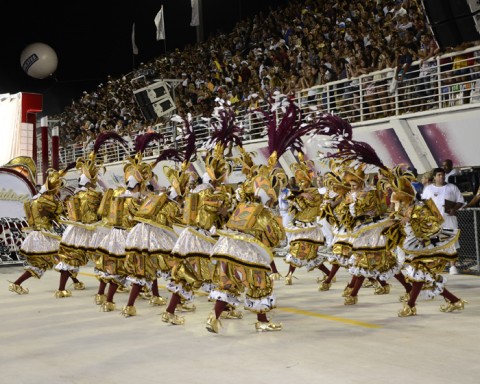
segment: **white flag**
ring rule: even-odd
[[[131,35],[132,42],[132,46],[134,56],[139,54],[138,48],[136,44],[135,37],[135,23],[133,23],[132,32],[132,37]]]
[[[160,10],[157,14],[154,20],[155,25],[157,29],[156,34],[156,39],[157,41],[161,40],[165,40],[165,31],[164,22],[163,5],[162,5]]]
[[[200,25],[199,14],[199,5],[198,0],[191,0],[192,14],[192,16],[190,26],[198,26]]]

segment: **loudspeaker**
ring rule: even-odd
[[[137,102],[140,106],[145,105],[151,104],[170,95],[166,83],[162,82],[158,82],[154,84],[134,91],[134,95]]]
[[[134,91],[134,97],[142,112],[142,113],[146,120],[151,121],[155,120],[157,118],[162,116],[175,109],[176,107],[169,93],[168,87],[166,83],[162,81]]]
[[[142,113],[146,120],[153,121],[157,118],[162,116],[176,109],[176,107],[173,101],[170,96],[160,100],[155,103],[147,104],[149,105],[144,105],[140,107]]]
[[[432,30],[435,38],[440,47],[441,48],[445,48],[454,47],[460,45],[463,41],[460,32],[457,27],[455,20],[451,20],[436,24],[431,25]]]
[[[474,15],[470,15],[453,19],[436,24],[431,25],[432,30],[437,41],[441,48],[454,47],[466,42],[472,42],[480,39],[480,12]]]
[[[480,0],[449,0],[449,2],[451,17],[455,18],[467,16],[480,11]]]
[[[428,21],[432,25],[443,22],[453,18],[450,7],[449,0],[424,0],[422,1]]]

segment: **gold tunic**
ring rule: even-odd
[[[63,211],[62,204],[56,199],[55,195],[47,192],[32,200],[24,204],[25,212],[27,217],[29,233],[23,242],[18,253],[28,261],[25,269],[30,271],[34,277],[40,278],[45,270],[51,269],[58,263],[57,256],[58,252],[59,240],[52,232],[54,221],[59,221],[59,217]]]
[[[69,265],[75,267],[86,265],[88,261],[88,256],[90,241],[92,237],[93,233],[82,224],[92,224],[98,221],[100,217],[97,212],[102,199],[102,193],[93,189],[88,189],[80,191],[73,196],[67,197],[65,201],[66,209],[68,213],[69,225],[65,231],[60,244],[58,256],[60,260]]]
[[[165,193],[161,195],[152,195],[147,197],[142,204],[135,217],[139,222],[130,232],[127,239],[126,251],[125,268],[129,276],[134,277],[139,280],[153,281],[157,276],[158,270],[166,273],[172,269],[175,263],[170,251],[174,245],[172,224],[177,222],[180,214],[180,208],[179,204],[172,200],[171,201]]]
[[[250,310],[257,312],[265,311],[267,299],[272,294],[273,286],[268,274],[271,272],[270,265],[273,260],[271,249],[278,246],[285,235],[284,229],[277,215],[271,210],[258,203],[241,203],[236,209],[226,226],[236,231],[221,231],[221,236],[212,251],[212,259],[217,260],[213,276],[213,280],[217,286],[215,290],[237,296],[246,291],[246,295],[250,303],[252,303]]]

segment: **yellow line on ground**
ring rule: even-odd
[[[96,277],[96,275],[91,273],[79,272],[78,274],[80,275],[92,277]]]
[[[315,317],[321,318],[329,320],[343,323],[361,327],[374,329],[377,328],[384,328],[382,326],[375,324],[358,321],[345,318],[327,315],[309,311],[296,309],[296,308],[281,307],[277,307],[277,310],[298,314]]]
[[[344,318],[327,315],[309,311],[294,308],[282,307],[281,308],[277,307],[277,309],[281,311],[310,316],[338,322],[352,325],[371,329],[382,328],[382,326],[370,323],[367,323]],[[96,277],[96,274],[81,272],[78,274],[91,277]],[[200,291],[200,292],[195,293],[199,296],[206,296],[207,294]],[[159,284],[159,288],[163,288],[165,287]]]

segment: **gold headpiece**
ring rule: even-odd
[[[206,155],[205,162],[206,172],[212,181],[222,181],[231,173],[232,169],[232,165],[226,161],[224,154],[224,147],[222,143],[218,142],[213,150]]]
[[[277,195],[270,179],[265,177],[262,175],[256,175],[253,180],[253,186],[254,194],[259,197],[262,197],[262,193],[268,197],[267,201],[271,200],[276,203],[277,199]],[[267,203],[264,200],[263,203]]]
[[[242,166],[242,173],[245,174],[248,178],[248,176],[252,176],[256,166],[255,165],[252,158],[252,154],[254,156],[256,155],[255,151],[250,153],[246,151],[245,150],[243,146],[239,146],[240,156],[241,157],[234,158],[234,162]]]
[[[181,166],[180,170],[170,166],[166,165],[162,168],[165,175],[169,181],[172,187],[179,196],[184,196],[187,191],[187,188],[191,177],[194,177],[194,173],[187,171],[190,163],[186,161],[184,161]]]
[[[44,184],[44,189],[45,187],[46,192],[57,192],[66,185],[66,181],[63,177],[66,175],[67,171],[65,170],[60,170],[58,171],[52,168],[51,168],[47,170],[46,174],[46,180]]]
[[[293,163],[289,166],[294,175],[297,184],[307,184],[311,185],[313,180],[315,176],[315,170],[313,161],[309,160],[307,161],[304,160],[304,156],[302,152],[299,152],[298,155],[299,163]]]
[[[77,159],[76,164],[76,169],[80,171],[82,175],[88,178],[95,188],[97,181],[98,174],[101,168],[105,169],[103,166],[103,162],[99,160],[96,160],[96,154],[92,151],[87,158],[81,157]]]
[[[142,161],[143,158],[141,153],[139,151],[135,156],[128,159],[129,163],[124,166],[124,180],[128,187],[129,182],[132,178],[140,185],[140,189],[143,190],[146,188],[147,182],[151,180],[153,176],[152,166]]]
[[[357,164],[345,167],[344,170],[344,174],[343,179],[348,183],[353,180],[354,180],[362,184],[364,184],[366,180],[365,179],[365,172],[366,164],[362,163],[361,164]]]
[[[414,174],[409,171],[404,171],[400,166],[396,166],[389,172],[382,172],[386,177],[382,183],[382,188],[385,190],[387,187],[391,188],[392,192],[406,196],[410,200],[415,199],[416,193],[415,189],[411,183],[415,178]]]

